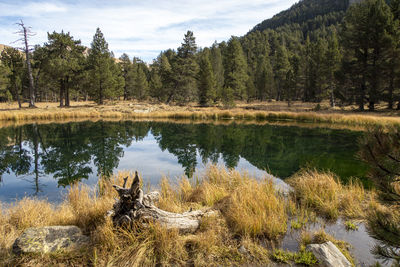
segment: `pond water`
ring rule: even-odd
[[[60,202],[69,184],[78,181],[88,184],[96,184],[99,175],[108,176],[119,170],[138,170],[146,182],[156,186],[163,174],[173,178],[183,175],[192,177],[209,163],[217,163],[230,168],[244,169],[257,176],[268,174],[285,179],[303,167],[314,167],[320,169],[333,171],[345,181],[353,176],[364,178],[367,167],[355,157],[358,149],[357,140],[363,133],[354,131],[286,126],[229,123],[225,125],[190,123],[121,121],[115,122],[102,121],[94,122],[86,122],[59,124],[33,124],[0,128],[0,202],[9,203],[25,196],[35,196],[39,198],[46,198],[51,202]]]

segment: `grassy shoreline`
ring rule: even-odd
[[[179,212],[210,206],[218,212],[214,216],[203,219],[197,233],[187,235],[155,225],[143,228],[139,224],[127,229],[118,229],[113,227],[111,221],[105,217],[106,211],[112,207],[116,193],[112,188],[113,183],[122,184],[123,177],[129,175],[129,179],[133,178],[132,174],[120,172],[110,180],[99,180],[98,193],[83,185],[72,185],[64,202],[56,206],[45,201],[26,198],[0,210],[0,265],[15,266],[57,265],[67,262],[72,266],[90,265],[97,266],[134,266],[175,265],[213,266],[226,265],[268,265],[272,260],[287,259],[286,255],[276,250],[273,244],[285,235],[290,221],[304,222],[315,217],[316,212],[330,219],[338,217],[365,219],[367,209],[373,204],[373,193],[363,190],[359,184],[355,183],[344,186],[331,173],[319,173],[315,171],[302,171],[289,180],[296,193],[287,199],[274,188],[272,181],[266,178],[258,180],[247,174],[211,165],[198,180],[190,181],[184,177],[172,185],[167,178],[161,179],[161,198],[157,207],[168,211]],[[91,246],[87,249],[71,254],[59,252],[55,254],[14,256],[11,251],[13,240],[27,228],[48,225],[78,225],[90,236]],[[299,263],[310,264],[316,260],[302,248],[295,254],[291,254],[288,260]],[[304,233],[305,239],[316,239],[322,233]],[[246,249],[246,253],[240,252],[242,246]]]
[[[9,122],[28,123],[34,121],[44,121],[49,120],[57,121],[80,120],[85,119],[89,120],[110,119],[116,120],[127,119],[167,119],[182,120],[187,119],[201,121],[224,121],[228,120],[261,121],[282,121],[312,123],[331,125],[340,125],[352,127],[385,126],[400,126],[400,118],[397,113],[357,113],[353,111],[329,110],[331,111],[313,111],[310,106],[296,108],[274,107],[270,107],[268,103],[264,105],[249,105],[239,104],[236,108],[226,109],[219,107],[208,107],[204,108],[193,106],[189,106],[183,107],[158,104],[122,102],[114,103],[108,105],[98,106],[91,103],[73,103],[74,106],[69,108],[57,108],[56,103],[39,103],[38,108],[34,109],[23,108],[19,110],[12,105],[0,105],[0,124]]]

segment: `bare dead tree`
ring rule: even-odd
[[[18,23],[16,23],[17,25],[21,27],[21,31],[16,32],[14,32],[22,37],[12,43],[20,42],[25,46],[21,48],[17,48],[19,49],[25,53],[26,59],[27,70],[29,83],[29,107],[34,109],[35,105],[35,93],[34,82],[32,73],[32,69],[30,59],[30,51],[32,51],[28,43],[30,37],[37,35],[31,31],[31,27],[26,27],[22,20]]]
[[[143,194],[140,184],[138,173],[136,172],[130,188],[125,188],[128,177],[124,178],[124,182],[122,187],[118,185],[113,185],[114,189],[118,192],[119,198],[114,205],[112,210],[107,213],[112,218],[114,225],[119,226],[132,224],[135,221],[140,221],[145,225],[150,222],[155,222],[159,223],[168,229],[176,229],[183,233],[193,233],[199,228],[202,218],[208,216],[215,215],[216,211],[214,211],[209,208],[181,213],[174,213],[165,211],[158,208],[154,205],[158,200],[161,195],[157,192],[152,192],[148,194]]]

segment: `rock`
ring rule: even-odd
[[[351,267],[352,265],[347,259],[340,251],[332,242],[328,241],[328,242],[321,244],[312,244],[308,245],[306,249],[314,254],[320,264],[319,266],[328,267]]]
[[[89,241],[89,237],[83,235],[81,229],[75,226],[47,226],[49,227],[29,228],[19,237],[15,241],[13,245],[13,252],[17,254],[26,253],[43,253],[54,252],[58,250],[69,251],[76,250],[88,245]]]

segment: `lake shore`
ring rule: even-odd
[[[336,244],[352,263],[356,260],[351,255],[348,244],[325,233],[322,228],[315,232],[307,232],[307,225],[318,221],[320,217],[330,221],[341,217],[348,225],[365,220],[371,208],[376,204],[373,192],[367,191],[357,182],[344,185],[332,174],[313,171],[301,171],[287,181],[294,188],[294,193],[287,197],[278,191],[269,179],[256,180],[248,174],[211,165],[199,180],[193,181],[183,178],[173,185],[165,177],[160,184],[160,197],[157,207],[170,212],[181,212],[209,207],[217,211],[213,216],[202,219],[199,230],[192,234],[183,234],[155,224],[146,227],[136,224],[130,228],[115,228],[105,214],[112,208],[116,194],[112,187],[112,183],[122,185],[126,173],[115,174],[110,180],[100,180],[97,193],[85,185],[72,186],[64,202],[56,206],[44,201],[26,198],[8,207],[2,206],[0,222],[0,264],[10,266],[56,265],[67,262],[70,266],[91,265],[101,266],[128,265],[132,266],[175,265],[213,266],[222,265],[272,265],[276,262],[289,262],[310,265],[316,260],[305,250],[305,245],[316,242],[320,243],[329,240]],[[51,225],[78,225],[90,238],[90,247],[73,253],[58,252],[42,255],[28,254],[17,256],[12,253],[12,246],[15,239],[27,228]],[[287,252],[280,249],[278,241],[287,234],[288,227],[301,231],[298,251]],[[131,172],[127,184],[134,178]]]
[[[96,120],[103,119],[110,120],[133,119],[170,119],[181,120],[188,119],[198,121],[225,121],[230,120],[261,121],[277,121],[324,124],[328,125],[339,125],[343,127],[352,127],[387,126],[400,125],[399,111],[389,111],[382,108],[376,112],[357,112],[354,106],[350,106],[342,109],[338,108],[331,109],[327,104],[318,104],[295,102],[289,108],[285,102],[279,102],[237,103],[235,108],[213,107],[200,107],[195,105],[181,106],[176,106],[154,103],[144,103],[124,101],[118,101],[99,106],[92,102],[73,102],[71,107],[65,108],[59,108],[57,103],[37,103],[37,108],[31,109],[25,107],[18,109],[16,103],[0,104],[0,126],[15,123],[22,124],[26,123],[52,121],[65,122],[79,120]]]

